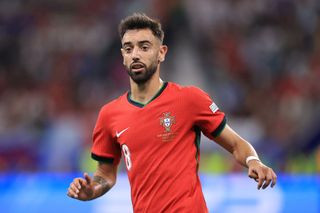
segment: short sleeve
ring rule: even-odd
[[[225,113],[221,111],[218,107],[210,97],[209,95],[200,89],[195,87],[191,87],[188,97],[191,98],[192,104],[192,108],[194,119],[195,126],[199,127],[201,130],[208,138],[213,139],[220,135],[226,124]]]
[[[107,111],[106,107],[103,107],[100,111],[97,119],[95,127],[93,133],[93,145],[91,150],[91,154],[92,158],[98,161],[107,162],[116,164],[120,164],[119,163],[121,156],[121,150],[119,144],[114,140],[112,136],[110,126],[109,128],[110,123],[108,122]]]

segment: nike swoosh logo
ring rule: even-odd
[[[119,138],[121,134],[125,132],[125,131],[129,129],[129,127],[123,130],[118,133],[117,131],[116,133],[116,137],[118,137]]]

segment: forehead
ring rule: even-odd
[[[155,43],[157,40],[157,38],[155,37],[150,29],[135,29],[133,30],[127,30],[122,39],[122,44],[129,42],[132,43],[137,43],[141,41],[150,41],[151,43]]]

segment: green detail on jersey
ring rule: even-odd
[[[143,108],[145,105],[139,102],[135,101],[131,99],[131,92],[129,92],[127,98],[129,102],[130,103],[138,107]]]
[[[222,121],[219,125],[211,134],[213,137],[218,137],[221,133],[225,127],[226,125],[226,117],[224,117]]]
[[[96,160],[96,161],[108,163],[112,164],[114,161],[114,159],[113,158],[105,157],[100,156],[93,153],[91,153],[91,155],[92,159]]]
[[[127,98],[129,102],[130,103],[138,107],[142,108],[144,107],[151,102],[157,98],[164,90],[167,87],[168,83],[169,82],[164,82],[162,86],[154,96],[145,104],[141,103],[137,101],[132,100],[131,97],[131,93],[129,90],[127,97]]]
[[[162,86],[159,90],[153,97],[151,100],[146,103],[146,105],[155,99],[159,96],[160,96],[160,95],[164,90],[167,86],[168,84],[168,82],[164,82]]]
[[[201,131],[199,127],[195,127],[194,129],[196,134],[195,141],[195,143],[194,141],[197,150],[196,151],[196,156],[195,156],[197,163],[197,171],[199,170],[200,156],[200,147],[201,135]]]

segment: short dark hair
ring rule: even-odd
[[[119,25],[119,33],[121,41],[123,37],[127,30],[142,29],[149,29],[152,31],[153,35],[157,37],[163,43],[164,33],[161,27],[161,23],[157,20],[151,18],[146,15],[147,14],[141,13],[134,13],[133,15],[129,16],[122,20],[121,21]]]

